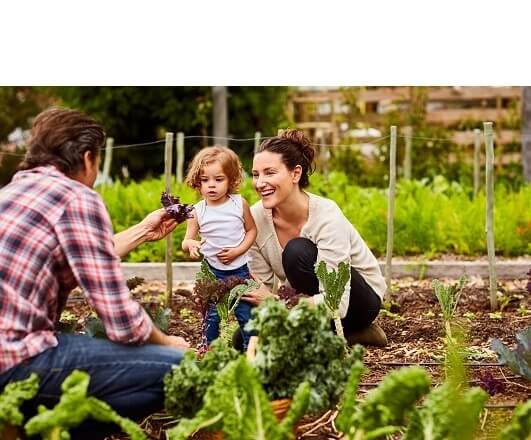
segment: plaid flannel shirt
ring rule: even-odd
[[[141,306],[132,299],[120,267],[120,260],[114,250],[111,221],[99,195],[88,187],[67,177],[51,165],[17,173],[9,184],[0,190],[0,374],[23,361],[57,345],[54,329],[71,290],[77,285],[81,287],[88,301],[103,322],[109,339],[126,344],[144,343],[152,331],[152,322]]]

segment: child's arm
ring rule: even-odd
[[[241,244],[236,247],[223,249],[222,251],[217,254],[220,261],[225,264],[230,264],[234,259],[248,251],[256,239],[257,229],[248,204],[246,200],[242,198],[244,226],[246,232],[244,239]]]
[[[182,242],[182,247],[183,251],[188,252],[192,258],[199,258],[200,256],[199,250],[204,241],[204,240],[199,241],[195,239],[197,237],[199,230],[199,225],[194,211],[192,211],[193,218],[188,219],[187,223],[187,227],[186,231],[185,236]]]

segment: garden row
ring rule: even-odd
[[[488,397],[498,385],[493,380],[482,385],[486,390],[467,386],[463,354],[465,350],[463,329],[455,323],[454,315],[465,280],[452,285],[433,282],[433,289],[441,310],[445,336],[444,381],[432,389],[432,379],[425,369],[414,366],[402,368],[386,375],[377,387],[362,397],[357,393],[364,370],[362,347],[348,348],[343,337],[331,330],[330,319],[337,316],[338,299],[348,278],[344,269],[328,272],[322,264],[316,270],[325,287],[325,304],[315,308],[304,301],[298,303],[295,291],[283,289],[279,294],[283,301],[268,300],[255,310],[248,328],[257,332],[258,340],[250,359],[231,348],[226,336],[211,344],[209,351],[188,352],[182,362],[165,379],[165,408],[178,424],[166,432],[169,439],[185,439],[198,430],[222,432],[225,439],[292,439],[296,423],[304,414],[319,414],[338,405],[340,409],[335,421],[336,427],[350,439],[360,440],[384,437],[392,433],[399,433],[406,439],[473,439]],[[24,426],[28,433],[40,433],[47,439],[64,438],[64,433],[88,417],[117,423],[134,439],[146,438],[141,430],[131,422],[120,417],[107,406],[86,394],[89,377],[77,371],[63,385],[63,397],[56,407],[50,410],[43,409]],[[234,305],[251,285],[216,280],[203,265],[194,289],[194,303],[204,318],[209,304],[216,303],[222,319],[225,335],[230,335],[230,320]],[[32,398],[37,389],[37,378],[33,377],[28,382],[9,385],[0,398],[0,423],[21,424],[23,419],[17,408],[22,401]],[[519,343],[516,350],[510,351],[498,340],[491,345],[517,375],[531,379],[530,351],[531,347],[531,327],[518,334]],[[531,433],[531,399],[516,408],[511,421],[498,432],[499,439],[527,439]],[[130,280],[129,286],[134,289],[140,280]],[[283,405],[288,411],[278,411]]]
[[[442,253],[450,253],[468,256],[486,255],[485,222],[485,196],[482,192],[474,198],[472,189],[453,182],[448,182],[442,177],[437,177],[432,181],[400,181],[397,186],[395,208],[393,256],[399,256],[423,254],[430,258]],[[387,207],[387,190],[350,185],[345,174],[333,172],[326,177],[317,173],[312,176],[309,191],[334,200],[377,256],[385,255],[386,249]],[[531,185],[523,186],[516,192],[499,185],[496,189],[495,214],[494,222],[497,255],[516,256],[531,254],[531,210],[525,208],[531,206]],[[100,186],[98,190],[101,194],[110,213],[114,228],[118,232],[141,220],[147,213],[160,207],[160,194],[164,189],[165,185],[163,177],[125,185],[119,182],[108,186]],[[132,262],[151,261],[165,261],[165,242],[148,243],[130,254],[126,260]],[[192,203],[198,200],[198,193],[183,184],[173,184],[172,192],[179,195],[183,202]],[[180,246],[185,232],[185,225],[180,225],[173,234],[176,261],[186,261],[187,257],[181,250]],[[252,204],[259,198],[252,187],[252,180],[248,179],[243,183],[241,194]]]

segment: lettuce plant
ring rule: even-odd
[[[88,397],[87,393],[90,377],[86,372],[74,370],[64,381],[61,386],[62,394],[58,403],[53,409],[48,409],[41,404],[38,409],[39,413],[28,421],[25,426],[26,433],[31,436],[40,433],[45,440],[64,440],[71,439],[68,430],[77,426],[87,419],[92,418],[100,422],[115,423],[134,440],[145,440],[146,436],[140,427],[132,421],[117,414],[108,404],[93,397]]]
[[[187,219],[192,217],[192,210],[194,209],[192,205],[184,204],[180,203],[179,197],[173,197],[170,193],[162,192],[161,197],[161,203],[165,209],[167,213],[173,217],[179,223],[181,223]]]
[[[344,433],[347,440],[368,440],[383,437],[399,431],[405,423],[407,415],[412,411],[417,400],[428,392],[430,387],[430,377],[424,369],[415,366],[402,368],[387,374],[377,388],[370,391],[360,403],[356,403],[356,396],[361,375],[365,372],[362,363],[357,361],[352,368],[344,394],[341,408],[336,419],[336,425],[340,431]]]
[[[24,401],[33,399],[38,392],[39,384],[39,377],[33,372],[27,379],[10,383],[6,386],[0,396],[0,435],[6,426],[6,425],[21,426],[23,422],[23,415],[20,410],[20,407]]]
[[[333,269],[329,272],[324,261],[317,263],[315,269],[316,274],[322,285],[325,291],[324,297],[324,301],[334,322],[337,334],[344,339],[344,334],[339,312],[339,307],[345,288],[345,287],[350,280],[350,264],[347,262],[343,262],[339,263],[337,271]]]
[[[294,438],[293,430],[296,423],[304,414],[308,405],[310,390],[309,383],[302,383],[298,386],[286,417],[280,423],[276,420],[272,407],[260,382],[259,376],[243,355],[236,360],[231,362],[218,374],[215,381],[205,394],[203,407],[193,419],[182,419],[178,425],[167,432],[168,440],[184,440],[200,429],[213,430],[222,430],[225,438],[229,440],[286,440]]]

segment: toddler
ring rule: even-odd
[[[248,264],[247,252],[256,238],[256,227],[247,202],[237,192],[242,179],[242,165],[236,153],[227,147],[214,146],[202,149],[193,159],[187,174],[186,183],[200,192],[202,200],[194,205],[193,217],[188,220],[186,234],[182,244],[183,250],[189,253],[192,258],[200,258],[200,251],[213,274],[219,279],[224,279],[230,276],[237,276],[244,279],[250,278]],[[250,318],[252,305],[241,300],[234,311],[242,333],[245,351],[251,334],[243,330],[245,324]],[[208,311],[205,325],[206,339],[209,344],[219,336],[219,327],[220,319],[214,304]],[[199,233],[201,240],[196,240]]]

